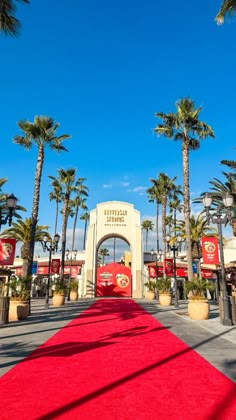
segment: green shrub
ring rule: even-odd
[[[150,291],[155,291],[156,289],[156,280],[150,280],[144,283],[144,284],[148,289]]]
[[[159,292],[160,293],[169,293],[171,290],[171,280],[168,278],[164,279],[166,278],[158,278],[157,281],[157,289]]]
[[[212,293],[215,289],[215,285],[212,283],[208,283],[207,280],[197,277],[193,279],[193,280],[185,282],[185,292],[189,299],[193,300],[206,299],[207,295],[207,290],[212,291]]]
[[[58,294],[61,295],[65,294],[65,291],[66,287],[64,283],[60,282],[58,283],[56,283],[55,286],[54,290],[54,294]]]
[[[70,281],[70,290],[77,291],[78,289],[78,281],[77,281],[73,279]]]
[[[11,278],[9,284],[11,291],[11,300],[28,300],[30,297],[30,293],[31,279],[29,278],[22,278],[21,276],[18,280],[15,276],[14,278]]]

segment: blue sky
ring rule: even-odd
[[[192,2],[185,0],[166,2],[162,0],[100,0],[33,0],[30,5],[19,5],[17,14],[23,25],[21,36],[15,39],[0,36],[1,62],[1,98],[0,131],[2,148],[1,153],[1,177],[9,178],[4,190],[14,194],[21,199],[19,203],[28,209],[27,216],[31,213],[33,182],[36,160],[36,149],[27,152],[12,142],[13,136],[20,133],[16,122],[23,118],[32,121],[35,115],[50,115],[61,124],[58,134],[67,133],[73,137],[65,143],[70,153],[56,154],[47,149],[43,174],[39,217],[40,223],[53,226],[55,210],[54,204],[48,201],[49,185],[48,175],[56,176],[58,168],[77,167],[77,176],[86,177],[90,193],[87,203],[90,211],[100,202],[114,200],[130,202],[141,212],[142,219],[155,217],[155,206],[149,203],[145,193],[146,189],[151,186],[149,179],[158,177],[159,172],[165,172],[171,177],[178,176],[177,181],[182,184],[181,144],[157,137],[152,133],[156,123],[155,112],[175,111],[175,103],[180,97],[190,96],[197,105],[203,107],[201,118],[213,127],[217,139],[203,141],[200,149],[190,155],[190,185],[192,198],[209,189],[209,180],[215,177],[221,178],[221,171],[227,169],[220,164],[220,159],[235,159],[235,79],[236,57],[234,51],[236,22],[228,21],[222,26],[217,26],[214,20],[221,1],[204,1]]]

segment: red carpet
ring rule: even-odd
[[[97,302],[61,330],[2,377],[0,393],[0,419],[44,420],[48,419],[119,420],[167,420],[219,420],[236,420],[236,385],[207,362],[148,314],[131,299],[104,299]]]

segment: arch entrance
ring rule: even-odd
[[[88,230],[86,246],[84,295],[94,297],[92,296],[142,297],[142,255],[141,232],[140,212],[134,209],[133,205],[129,203],[117,201],[110,201],[98,204],[96,208],[90,212],[90,220]]]
[[[130,246],[125,239],[118,236],[105,238],[97,245],[97,254],[96,262],[97,264],[96,271],[95,296],[117,297],[132,297],[132,271],[131,273],[132,262]]]

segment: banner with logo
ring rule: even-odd
[[[218,242],[218,239],[215,237],[203,237],[201,243],[202,241],[202,253],[203,263],[206,264],[219,264]]]
[[[174,271],[173,260],[172,258],[165,258],[164,261],[164,273],[168,276],[172,276],[174,275]]]
[[[0,239],[0,265],[4,266],[7,265],[12,265],[14,264],[15,252],[16,244],[16,240],[14,239],[9,239],[3,238],[5,239]]]
[[[163,275],[163,267],[161,266],[148,266],[149,273],[149,277],[151,278],[162,277]]]
[[[51,274],[59,274],[60,272],[60,259],[52,259],[51,264]]]
[[[96,283],[96,296],[122,297],[130,297],[132,293],[131,292],[131,268],[122,265],[115,262],[110,264],[108,264],[97,268]]]
[[[80,268],[82,267],[78,266],[65,266],[64,269],[64,274],[69,274],[71,278],[76,278],[80,273]]]
[[[152,278],[156,278],[157,276],[157,271],[155,266],[149,266],[149,277]]]

